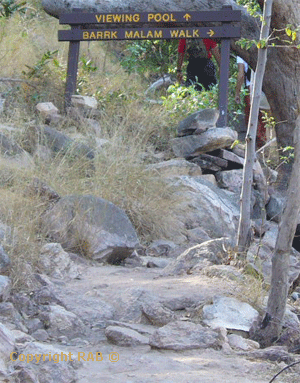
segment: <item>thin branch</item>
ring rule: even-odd
[[[276,374],[269,382],[270,383],[272,383],[278,375],[279,375],[284,371],[289,368],[295,365],[300,363],[300,361],[296,361],[298,362],[293,362],[293,363],[285,367]]]
[[[1,78],[0,76],[0,82],[18,82],[25,83],[29,86],[34,87],[32,88],[36,88],[37,87],[33,85],[27,81],[22,79],[8,78]]]

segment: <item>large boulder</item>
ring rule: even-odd
[[[215,127],[219,116],[219,111],[215,109],[203,109],[192,114],[180,122],[177,131],[177,136],[184,136],[194,134],[199,134],[207,130],[212,127]]]
[[[235,298],[220,296],[221,297],[216,297],[211,305],[205,305],[203,308],[203,319],[205,324],[213,328],[221,327],[232,330],[237,330],[242,331],[249,332],[252,325],[254,321],[258,319],[259,313],[252,307],[248,303],[239,301]]]
[[[42,231],[55,242],[59,242],[67,250],[71,250],[76,252],[80,252],[87,256],[100,261],[112,263],[117,263],[129,256],[139,243],[137,235],[129,219],[122,209],[110,202],[101,198],[90,195],[82,196],[73,195],[61,198],[42,218]]]
[[[206,328],[199,324],[195,324],[191,322],[179,321],[174,321],[156,330],[150,338],[149,342],[152,348],[172,350],[179,351],[191,349],[211,348],[220,348],[223,342],[219,332],[208,328]]]
[[[238,133],[230,128],[226,127],[224,128],[211,128],[205,131],[200,134],[175,138],[171,140],[172,149],[174,153],[177,157],[182,157],[187,158],[194,157],[200,154],[212,151],[218,149],[229,147],[238,137]]]
[[[180,176],[182,177],[174,177],[167,180],[168,183],[179,197],[180,211],[177,215],[177,219],[188,229],[194,229],[198,227],[202,228],[208,235],[211,238],[229,237],[234,238],[236,234],[236,229],[235,225],[238,223],[239,213],[239,202],[234,194],[220,189],[200,176],[196,177]]]

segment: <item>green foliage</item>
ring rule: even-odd
[[[57,56],[58,50],[54,50],[56,51],[48,51],[43,54],[41,59],[32,67],[27,65],[24,65],[29,69],[26,73],[26,71],[22,71],[22,74],[29,79],[36,78],[40,78],[44,76],[48,70],[47,64],[52,61],[55,60],[56,56]],[[58,62],[56,60],[56,66]]]
[[[97,71],[98,68],[91,59],[88,59],[84,54],[79,60],[78,73],[77,88],[77,92],[81,94],[87,94],[89,90],[87,90],[91,74]]]
[[[26,10],[26,7],[25,7],[27,3],[26,1],[6,0],[2,0],[0,3],[0,18],[8,18],[12,16],[15,12],[19,12],[24,14]]]
[[[178,41],[172,40],[146,40],[144,41],[128,42],[124,57],[121,62],[123,68],[130,73],[135,72],[144,73],[149,71],[153,73],[161,73],[159,74],[167,73],[175,69],[177,57],[177,49]]]
[[[261,8],[257,0],[237,0],[237,4],[243,6],[247,7],[247,11],[251,16],[256,17],[260,17],[261,19]]]
[[[185,115],[193,113],[200,109],[214,108],[218,108],[219,85],[218,84],[214,86],[208,91],[204,90],[200,92],[195,90],[193,86],[187,87],[177,84],[169,87],[167,92],[167,96],[161,97],[164,105],[168,110],[170,114],[175,120]],[[237,104],[235,100],[235,91],[237,75],[237,67],[236,58],[232,57],[230,61],[230,72],[228,92],[228,111],[234,120],[235,119],[244,112],[245,105],[244,98],[247,92],[246,88],[241,90],[241,103]]]

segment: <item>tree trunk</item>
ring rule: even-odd
[[[289,260],[294,236],[297,224],[300,207],[300,114],[296,121],[296,128],[294,134],[295,154],[295,158],[287,194],[287,202],[281,220],[274,253],[272,260],[272,267],[271,288],[268,300],[266,313],[260,329],[256,331],[255,338],[260,342],[262,346],[266,347],[272,344],[279,336],[282,328],[282,324],[285,310],[289,285],[288,274],[289,276]]]
[[[244,253],[250,243],[251,235],[251,221],[250,217],[251,211],[251,194],[253,179],[253,171],[256,154],[255,149],[260,100],[262,91],[262,85],[267,59],[267,45],[265,47],[258,49],[258,58],[253,87],[253,93],[251,99],[251,106],[246,139],[246,151],[245,162],[243,172],[243,182],[241,194],[241,205],[237,241],[237,251],[240,253]],[[263,16],[264,23],[262,24],[261,29],[260,40],[266,40],[269,35],[269,30],[271,21],[272,5],[272,0],[265,0]]]

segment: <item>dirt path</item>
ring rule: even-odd
[[[277,365],[271,362],[250,359],[238,352],[231,350],[198,349],[178,352],[165,350],[155,350],[147,346],[122,347],[108,343],[104,334],[104,320],[97,318],[98,308],[105,317],[113,314],[109,310],[114,310],[114,319],[130,321],[130,314],[134,320],[136,307],[132,298],[145,291],[158,297],[162,301],[169,301],[188,298],[199,302],[206,302],[216,295],[235,295],[238,286],[233,281],[217,278],[210,278],[200,275],[186,275],[178,277],[161,277],[161,270],[157,269],[116,267],[117,266],[89,266],[84,269],[80,280],[72,280],[59,288],[59,295],[68,309],[79,314],[85,312],[83,316],[86,320],[90,319],[90,324],[95,321],[92,335],[84,344],[78,345],[59,346],[67,352],[71,352],[76,360],[79,352],[87,358],[89,354],[96,360],[96,352],[102,352],[103,361],[82,361],[78,371],[78,383],[85,383],[103,382],[108,383],[150,383],[154,382],[175,383],[183,382],[188,383],[268,383],[271,378],[284,364]],[[292,376],[285,375],[278,382],[296,382]]]

